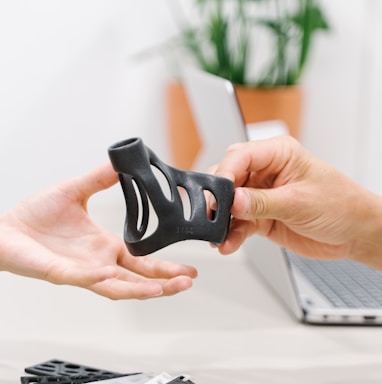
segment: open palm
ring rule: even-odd
[[[42,279],[57,284],[67,284],[82,287],[112,299],[145,298],[162,295],[171,295],[189,288],[192,284],[192,279],[198,274],[193,267],[173,263],[148,256],[134,257],[128,251],[122,239],[107,231],[93,222],[87,212],[87,201],[95,193],[114,185],[119,179],[109,163],[86,175],[66,181],[28,198],[20,203],[11,211],[0,218],[0,269],[26,276]]]

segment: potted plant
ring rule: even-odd
[[[175,62],[190,60],[193,64],[206,71],[228,79],[234,84],[238,98],[246,123],[276,119],[283,119],[288,126],[292,135],[298,138],[300,131],[300,120],[302,105],[302,92],[299,84],[307,64],[314,37],[318,32],[329,30],[328,22],[317,0],[299,0],[287,2],[280,0],[192,0],[193,11],[195,15],[193,23],[187,21],[178,2],[171,2],[173,12],[180,29],[180,34],[167,44]],[[185,168],[190,168],[201,144],[198,136],[181,82],[175,81],[167,88],[169,127],[169,133],[175,165]]]

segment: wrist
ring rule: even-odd
[[[13,272],[14,267],[17,267],[19,263],[18,264],[17,250],[20,245],[21,240],[17,230],[14,225],[12,221],[12,215],[9,213],[5,213],[4,215],[0,215],[0,271],[4,271]]]
[[[363,197],[365,204],[364,212],[360,216],[358,225],[359,227],[358,235],[354,242],[352,249],[352,258],[357,261],[361,262],[377,269],[382,270],[382,197],[369,193],[368,195]]]
[[[3,214],[0,217],[0,271],[3,271],[7,269],[5,267],[7,255],[6,234],[5,236],[6,228],[6,220]]]

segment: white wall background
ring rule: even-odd
[[[131,54],[162,41],[174,32],[175,26],[168,12],[165,0],[0,0],[0,214],[9,209],[26,195],[64,179],[87,171],[107,160],[107,147],[117,140],[138,135],[164,159],[168,159],[165,132],[163,91],[169,75],[163,60],[159,57],[136,64],[128,60]],[[318,39],[304,82],[306,101],[304,120],[303,142],[313,152],[364,184],[382,194],[381,108],[382,60],[382,2],[378,0],[323,0],[334,29],[330,36],[323,35]],[[109,337],[114,329],[149,332],[159,330],[154,316],[159,313],[177,320],[180,311],[185,317],[189,313],[193,295],[182,294],[169,314],[162,314],[161,302],[150,302],[153,317],[147,318],[144,309],[148,301],[112,302],[78,288],[56,286],[40,281],[2,273],[0,295],[2,314],[0,321],[0,338],[17,337],[25,344],[24,338],[35,340],[65,340],[66,331],[78,336],[80,341]],[[120,189],[118,185],[109,192],[98,194],[93,203],[95,218],[115,230],[121,232],[124,208]],[[220,292],[213,284],[221,283],[223,275],[216,274],[214,279],[201,269],[199,284],[209,284],[212,294],[207,296],[205,305],[215,302]],[[198,253],[190,250],[190,254],[175,254],[184,262],[198,266]],[[261,322],[264,317],[250,310],[251,300],[245,324]],[[230,327],[230,316],[215,314],[220,327]],[[230,257],[211,262],[220,264],[218,268],[231,271]],[[58,351],[52,344],[46,357],[57,356]],[[120,345],[120,340],[112,337],[107,341]],[[105,222],[104,208],[109,214],[110,221]],[[75,347],[68,344],[69,357]],[[16,319],[14,313],[20,313],[24,314]]]
[[[118,140],[138,135],[166,161],[168,157],[165,124],[163,92],[166,81],[170,75],[163,59],[158,57],[136,63],[130,60],[131,54],[161,42],[177,30],[169,13],[166,0],[143,0],[137,1],[115,0],[14,0],[0,2],[0,170],[1,190],[0,213],[8,209],[27,194],[64,179],[87,171],[107,160],[107,147]],[[306,100],[302,142],[313,152],[372,189],[382,194],[382,177],[379,169],[382,157],[379,147],[382,142],[381,125],[381,90],[382,47],[381,32],[382,6],[379,0],[323,1],[333,29],[330,35],[323,34],[318,38],[304,81]],[[114,202],[122,196],[118,193],[103,194],[98,203]]]

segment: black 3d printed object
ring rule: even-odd
[[[219,245],[224,241],[227,234],[230,221],[230,209],[233,201],[234,187],[230,180],[212,175],[180,170],[167,165],[158,158],[153,151],[146,147],[141,138],[132,138],[112,145],[108,151],[113,167],[119,176],[126,203],[126,217],[124,231],[124,240],[131,254],[138,256],[146,255],[178,241],[192,239],[208,241]],[[208,212],[206,198],[212,194],[216,202],[216,209],[212,212]],[[156,217],[155,229],[149,227],[150,215]],[[189,207],[184,203],[189,202]],[[166,187],[169,191],[166,195]]]
[[[56,359],[53,359],[25,368],[25,372],[35,376],[23,376],[20,378],[21,384],[82,384],[128,376],[134,376],[139,377],[140,373],[129,373],[124,374],[100,369],[78,364]]]
[[[154,376],[150,373],[119,373],[91,367],[56,359],[51,360],[25,368],[25,372],[34,376],[24,376],[20,377],[21,384],[82,384],[100,382],[107,380],[107,383],[129,383],[142,384],[150,382],[159,384],[163,382],[162,375]],[[165,381],[169,384],[195,384],[187,377],[182,375],[172,379],[171,381]]]

